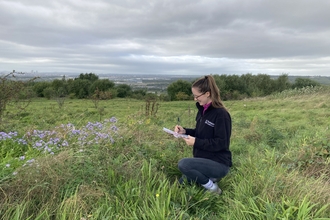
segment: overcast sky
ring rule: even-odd
[[[284,73],[291,75],[317,75],[330,76],[330,0],[155,0],[0,0],[0,71],[44,72],[101,73],[150,74],[175,74],[194,75],[217,74],[257,74],[280,75]]]

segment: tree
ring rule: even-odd
[[[51,87],[51,82],[47,82],[44,81],[40,82],[35,82],[32,86],[33,91],[36,93],[37,97],[44,97],[44,90],[49,87]]]
[[[56,79],[52,81],[51,86],[55,89],[53,90],[57,91],[61,90],[63,92],[61,93],[67,94],[67,84],[65,80],[62,80]]]
[[[147,89],[138,89],[133,91],[132,90],[132,94],[131,97],[137,99],[141,100],[142,99],[145,97],[146,97],[147,93]]]
[[[50,86],[48,87],[43,90],[43,97],[44,97],[49,100],[53,97],[55,96],[55,89],[54,91],[53,87]]]
[[[188,96],[191,96],[192,92],[191,93],[191,88],[192,84],[190,82],[182,80],[178,80],[170,84],[167,88],[167,92],[171,99],[172,100],[177,100],[177,99],[176,95],[180,92],[184,93]]]
[[[229,75],[228,77],[227,75],[226,84],[227,90],[232,91],[230,92],[237,91],[241,91],[243,87],[243,83],[242,85],[240,76],[236,75]]]
[[[89,97],[89,88],[92,83],[90,80],[84,79],[75,79],[74,81],[70,83],[70,85],[69,89],[70,93],[74,93],[76,97],[82,99],[80,98],[85,98]]]
[[[317,82],[307,78],[296,78],[295,82],[292,86],[294,87],[292,88],[301,88],[309,86],[318,86],[321,84]]]
[[[97,79],[99,80],[95,80],[91,85],[89,89],[89,93],[92,94],[94,94],[95,91],[98,90],[101,92],[102,90],[102,92],[107,91],[115,87],[115,83],[111,81],[108,79]]]
[[[275,90],[276,92],[280,92],[290,88],[291,86],[290,82],[289,81],[288,74],[281,74],[283,75],[279,76],[275,82]]]
[[[256,85],[255,78],[257,78],[253,75],[249,73],[248,74],[244,74],[240,77],[241,79],[242,84],[242,88],[240,92],[241,94],[245,94],[249,97],[253,97],[254,93],[255,94]]]
[[[271,94],[274,90],[275,84],[274,80],[271,79],[269,75],[263,74],[258,74],[256,77],[256,87],[257,87],[259,91],[257,92],[261,92],[256,96],[263,96]]]
[[[129,85],[125,84],[121,84],[116,87],[117,91],[117,96],[121,98],[127,97],[131,95],[132,91],[132,89]]]
[[[84,73],[86,74],[81,73],[78,78],[76,78],[74,79],[88,80],[92,82],[93,82],[99,79],[99,78],[96,74],[92,73]]]
[[[190,96],[183,92],[178,92],[175,97],[176,97],[176,100],[187,100],[191,99]]]

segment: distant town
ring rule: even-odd
[[[112,81],[116,84],[126,84],[131,86],[133,90],[138,89],[146,89],[150,92],[165,91],[168,85],[180,79],[187,81],[192,81],[201,76],[194,76],[172,75],[146,74],[98,74],[94,73],[101,79],[108,79]],[[73,79],[79,77],[80,73],[66,73],[50,72],[44,73],[36,71],[26,72],[21,72],[11,71],[15,73],[16,79],[27,80],[32,78],[37,77],[36,81],[52,81],[56,79]],[[11,72],[0,72],[0,76],[5,75]]]
[[[203,75],[170,75],[148,74],[118,74],[112,73],[104,74],[100,74],[94,73],[101,79],[108,79],[112,81],[116,84],[126,84],[131,86],[133,90],[138,89],[146,89],[150,92],[165,91],[168,85],[178,80],[193,81]],[[36,77],[38,77],[37,81],[51,81],[57,79],[73,79],[78,77],[82,73],[47,72],[45,73],[32,70],[31,72],[17,72],[13,70],[17,79],[27,80]],[[308,78],[325,85],[330,85],[330,76],[292,76],[288,75],[289,81],[294,82],[296,78]],[[0,72],[0,77],[11,72]],[[279,76],[272,75],[270,77],[275,79]],[[222,75],[220,74],[214,74],[217,75]]]

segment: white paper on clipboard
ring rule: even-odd
[[[174,137],[179,138],[188,138],[188,135],[182,134],[180,134],[164,127],[163,130],[164,131],[167,133],[172,134]]]

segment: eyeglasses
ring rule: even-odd
[[[193,95],[192,95],[194,99],[197,99],[206,93],[205,91],[203,94],[202,92],[202,94],[197,96]]]

